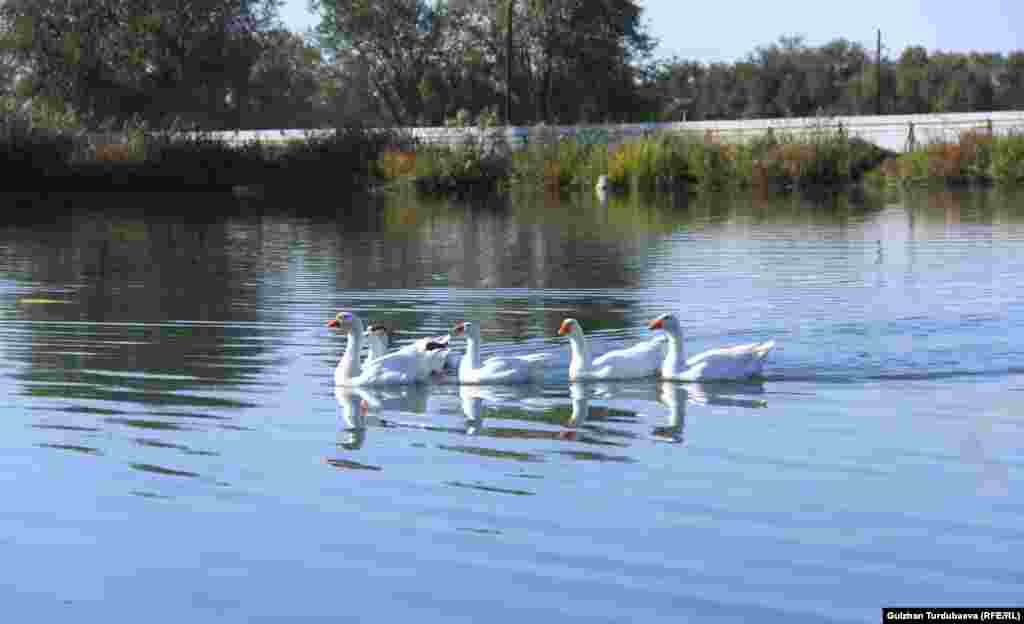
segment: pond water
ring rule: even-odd
[[[882,606],[1020,606],[1024,578],[1024,196],[991,191],[913,195],[893,200],[842,196],[817,200],[720,197],[707,200],[525,196],[478,204],[421,201],[408,197],[318,199],[314,218],[281,201],[246,201],[199,195],[1,197],[8,223],[0,231],[0,511],[0,601],[13,621],[247,621],[524,621],[878,621]],[[418,387],[336,391],[332,374],[346,339],[324,327],[341,307],[394,327],[396,344],[446,332],[461,319],[480,322],[487,353],[555,353],[539,386],[462,388],[452,378]],[[762,381],[742,384],[663,384],[655,381],[571,386],[566,381],[569,347],[555,332],[564,316],[581,320],[596,353],[649,337],[644,321],[669,310],[683,320],[689,351],[767,339],[778,341]]]

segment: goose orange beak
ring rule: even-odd
[[[340,324],[337,319],[331,319],[327,324],[328,329],[329,328],[336,328],[340,327]]]
[[[663,329],[663,319],[659,319],[651,320],[648,324],[648,329],[653,330],[659,329]]]
[[[572,327],[573,323],[565,321],[563,321],[559,328],[557,333],[559,336],[563,336],[571,332]]]

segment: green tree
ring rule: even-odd
[[[452,35],[451,14],[441,2],[432,7],[421,0],[311,0],[311,8],[320,12],[321,20],[318,30],[322,44],[332,51],[353,55],[367,66],[374,95],[381,101],[398,124],[409,125],[421,117],[425,109],[424,100],[430,97],[430,71],[446,66],[442,59],[444,38]]]
[[[474,113],[499,105],[509,86],[504,74],[509,0],[469,0],[427,3],[421,0],[351,0],[312,0],[311,5],[322,14],[319,30],[324,45],[334,53],[356,56],[372,70],[373,92],[399,124],[442,119],[462,109]],[[514,71],[511,88],[514,96],[517,120],[599,120],[626,117],[642,102],[636,85],[641,76],[640,65],[649,55],[654,43],[642,27],[640,6],[629,0],[517,0],[512,7],[513,61]]]
[[[520,4],[515,18],[520,25],[513,30],[519,35],[517,45],[521,55],[522,76],[532,100],[536,118],[545,121],[594,121],[625,118],[640,105],[636,85],[641,76],[639,68],[649,58],[655,44],[642,23],[642,8],[631,0],[529,0]]]
[[[897,109],[899,113],[926,113],[931,111],[930,86],[928,75],[929,58],[927,51],[921,46],[912,46],[905,49],[899,59],[896,69],[896,96],[898,100]]]
[[[256,35],[274,23],[280,0],[8,0],[0,6],[0,43],[32,76],[33,94],[57,98],[95,118],[141,115],[155,121],[182,111],[196,112],[198,99],[207,116],[238,125],[247,107],[249,73],[261,51]],[[225,111],[225,98],[232,102]]]
[[[1017,51],[1010,54],[1005,60],[997,76],[998,88],[996,96],[997,105],[1001,108],[1019,110],[1024,109],[1024,51]]]

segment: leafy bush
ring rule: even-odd
[[[508,176],[509,168],[508,159],[492,150],[482,148],[477,141],[471,140],[465,144],[454,146],[423,146],[418,149],[415,161],[415,184],[420,191],[431,194],[462,194],[493,190]]]
[[[45,177],[63,175],[67,172],[72,155],[75,151],[75,140],[66,134],[47,128],[35,126],[30,118],[26,116],[15,108],[12,101],[4,101],[0,113],[0,164],[9,183],[30,183]]]
[[[379,161],[381,156],[389,147],[396,146],[400,147],[411,144],[408,139],[387,131],[356,126],[338,128],[328,136],[307,135],[306,140],[300,143],[287,146],[275,161],[281,173],[289,183],[307,182],[325,185],[369,186],[382,173]]]
[[[997,137],[992,146],[991,161],[990,169],[992,178],[997,182],[1003,184],[1024,184],[1024,134],[1015,133],[1009,135]]]

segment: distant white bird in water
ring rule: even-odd
[[[608,197],[609,184],[607,175],[600,175],[595,186],[595,192],[599,201],[603,204],[607,203]]]

